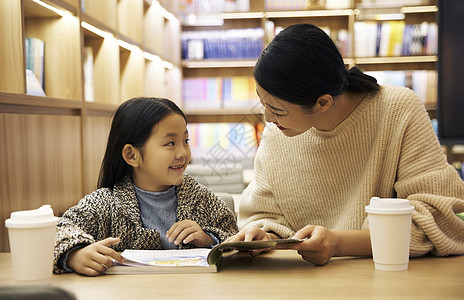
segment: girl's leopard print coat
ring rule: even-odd
[[[65,273],[62,261],[68,251],[75,247],[81,247],[109,237],[120,237],[120,243],[112,247],[117,251],[122,251],[126,249],[161,249],[160,233],[154,229],[144,228],[142,224],[138,202],[131,177],[128,176],[113,187],[115,189],[103,188],[99,189],[81,199],[77,205],[68,209],[60,219],[57,228],[54,256],[54,273]],[[177,220],[192,220],[198,223],[203,230],[212,233],[222,242],[227,238],[237,233],[237,227],[234,215],[226,203],[216,196],[211,191],[188,175],[184,175],[184,178],[180,185],[176,186],[176,192],[178,200],[177,215]],[[189,248],[192,246],[180,244],[180,248]]]

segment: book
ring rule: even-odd
[[[26,38],[25,43],[26,65],[26,70],[31,70],[35,77],[42,91],[45,89],[44,74],[44,65],[45,45],[44,41],[36,38]],[[32,87],[31,90],[36,90],[36,87]]]
[[[140,250],[126,249],[121,254],[125,260],[123,264],[115,261],[112,267],[108,268],[105,274],[132,274],[155,273],[200,273],[217,272],[217,266],[208,264],[207,257],[211,250],[212,249],[200,248],[194,249],[170,250]]]
[[[90,102],[94,102],[94,62],[93,51],[92,47],[84,47],[84,61],[83,65],[84,77],[84,97],[85,101]]]
[[[41,96],[45,97],[46,95],[42,88],[42,87],[32,70],[26,69],[26,81],[27,93],[28,95]]]
[[[437,87],[438,73],[434,70],[419,70],[413,71],[407,70],[405,71],[368,71],[367,74],[376,78],[378,83],[382,85],[390,85],[403,86],[412,89],[425,104],[437,104]]]
[[[355,47],[355,53],[356,57],[371,57],[378,56],[382,57],[395,56],[422,55],[436,55],[438,42],[437,37],[438,28],[436,23],[432,22],[423,22],[419,24],[407,24],[403,21],[386,21],[382,22],[366,21],[356,21],[354,25],[355,39],[354,37]]]
[[[304,241],[300,239],[277,239],[273,240],[244,241],[232,242],[224,242],[210,249],[206,248],[200,248],[176,250],[140,250],[126,249],[121,254],[125,260],[123,264],[115,261],[113,266],[107,269],[106,274],[136,274],[159,273],[213,273],[218,271],[218,265],[224,253],[235,250],[243,250],[270,249],[274,248],[277,244],[290,243],[298,243]]]
[[[182,58],[188,60],[206,60],[210,59],[217,60],[235,60],[248,59],[253,60],[258,58],[261,55],[264,36],[264,28],[246,28],[242,29],[214,30],[183,31],[181,35]]]

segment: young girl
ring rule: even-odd
[[[73,272],[94,276],[105,272],[108,267],[112,266],[112,259],[122,263],[123,259],[117,251],[127,249],[169,249],[199,247],[209,247],[219,243],[238,231],[234,215],[227,205],[209,190],[184,173],[191,156],[185,115],[174,103],[167,99],[153,98],[134,98],[123,103],[114,115],[107,146],[100,173],[97,190],[81,199],[79,203],[65,212],[57,226],[54,267],[54,273]]]

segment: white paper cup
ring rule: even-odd
[[[14,279],[19,283],[32,284],[49,284],[51,280],[53,263],[54,245],[56,226],[58,222],[58,218],[53,215],[53,211],[50,205],[44,205],[38,209],[15,212],[11,213],[10,219],[6,220],[5,224],[8,230]]]
[[[409,201],[405,199],[387,198],[381,199],[377,197],[372,197],[369,205],[364,208],[368,214],[371,243],[375,268],[379,270],[392,271],[408,270],[410,240],[411,230],[411,219],[414,208],[409,205]]]

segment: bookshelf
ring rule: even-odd
[[[192,22],[195,18],[179,16],[184,22],[182,28],[182,64],[184,83],[184,105],[189,101],[190,95],[198,96],[199,92],[192,92],[190,80],[195,79],[210,80],[225,79],[235,76],[252,76],[256,58],[231,59],[227,57],[208,59],[207,45],[213,43],[202,38],[205,31],[225,32],[235,29],[261,28],[264,32],[262,40],[262,50],[271,41],[277,31],[290,25],[301,23],[311,23],[325,29],[339,47],[347,68],[357,66],[364,71],[386,73],[391,76],[379,76],[384,80],[394,77],[405,78],[402,84],[415,90],[424,102],[431,118],[437,118],[437,90],[436,73],[438,57],[436,53],[426,53],[422,51],[413,55],[378,55],[356,55],[365,44],[357,45],[357,37],[356,26],[358,22],[368,22],[383,26],[392,17],[400,19],[404,27],[424,22],[436,23],[438,9],[435,1],[414,1],[421,4],[407,5],[413,1],[383,1],[388,3],[378,6],[381,1],[371,1],[376,5],[366,5],[367,0],[335,1],[329,2],[345,2],[346,6],[329,9],[319,6],[308,9],[291,8],[286,10],[270,8],[268,0],[249,1],[250,11],[219,13],[216,18],[209,16],[212,21],[209,27],[201,17],[204,12],[200,12],[199,23]],[[190,104],[183,106],[190,123],[231,123],[244,122],[252,124],[256,128],[262,128],[263,116],[257,97],[249,100],[251,104],[240,109],[227,107],[224,94],[217,96],[220,103],[215,106],[210,100],[210,94],[205,93],[208,105],[201,110]],[[197,53],[190,54],[190,40],[204,39],[204,59],[197,59]],[[302,5],[328,3],[329,1],[295,1]],[[274,1],[277,6],[287,5],[293,1]],[[220,47],[228,47],[219,37]],[[192,157],[193,164],[201,161]],[[419,87],[425,86],[432,87],[425,90]],[[392,73],[401,75],[391,77]],[[193,50],[198,46],[193,43]],[[425,84],[420,80],[427,79]],[[204,88],[209,92],[209,87]],[[380,83],[394,84],[389,82]]]
[[[400,56],[386,56],[382,57],[376,56],[360,57],[356,56],[355,33],[355,22],[383,22],[379,17],[388,15],[401,14],[405,24],[418,24],[422,22],[436,22],[436,14],[438,10],[435,1],[421,1],[421,5],[405,6],[393,2],[386,6],[379,7],[374,5],[366,5],[365,1],[357,0],[349,1],[349,7],[337,9],[326,9],[319,7],[306,10],[281,10],[277,11],[267,10],[267,0],[250,1],[250,12],[228,12],[218,15],[224,25],[203,26],[197,26],[191,23],[182,25],[182,31],[226,30],[234,28],[253,28],[260,27],[264,29],[263,48],[269,43],[273,36],[272,29],[279,27],[284,28],[292,24],[303,23],[311,23],[324,28],[330,28],[331,37],[342,31],[347,33],[347,40],[342,52],[347,69],[356,66],[366,71],[401,71],[424,70],[435,71],[438,59],[436,54],[426,55]],[[256,59],[230,60],[226,59],[218,60],[189,60],[184,57],[182,64],[184,78],[227,76],[252,76],[252,70]],[[235,110],[229,110],[231,117],[227,117],[227,112],[188,110],[189,120],[211,122],[225,120],[236,120],[240,114]],[[242,119],[255,121],[258,119],[249,117],[256,114],[245,109],[242,113]],[[432,119],[436,114],[436,104],[426,104]],[[436,103],[436,98],[428,99],[427,102]]]
[[[1,179],[0,210],[0,222],[4,222],[12,211],[34,209],[43,204],[51,204],[56,215],[60,215],[83,196],[95,189],[100,165],[104,152],[112,114],[119,104],[127,99],[138,96],[168,97],[180,105],[182,69],[180,61],[180,21],[158,1],[144,0],[42,0],[0,1],[0,65],[0,174]],[[44,41],[44,54],[43,67],[45,96],[35,96],[27,93],[30,84],[26,78],[26,38],[36,38]],[[4,227],[0,236],[0,251],[8,251],[8,236]]]

